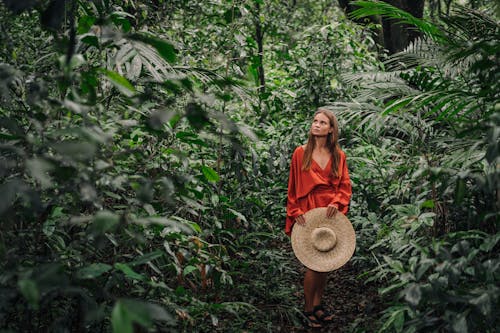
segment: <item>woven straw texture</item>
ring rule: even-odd
[[[356,245],[355,232],[350,222],[344,214],[337,212],[333,218],[328,219],[326,216],[327,207],[323,207],[313,209],[304,214],[306,222],[303,226],[295,223],[292,232],[291,238],[293,251],[300,262],[312,270],[319,272],[328,272],[339,268],[345,264],[353,255]],[[329,251],[323,252],[316,249],[313,244],[311,235],[316,228],[321,228],[323,227],[329,228],[335,233],[336,239],[335,246]]]

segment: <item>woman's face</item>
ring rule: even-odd
[[[322,113],[318,113],[314,118],[311,127],[311,133],[315,136],[326,136],[333,131],[332,124],[331,126],[330,121],[328,117]]]

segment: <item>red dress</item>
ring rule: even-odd
[[[331,204],[336,206],[341,213],[347,214],[350,200],[352,193],[352,189],[348,172],[345,153],[340,150],[339,176],[334,178],[331,174],[331,158],[324,170],[312,159],[310,170],[302,170],[302,162],[304,154],[304,148],[301,146],[296,148],[293,154],[291,163],[288,187],[287,213],[285,229],[286,234],[290,235],[296,218],[311,209],[319,207],[325,207]]]

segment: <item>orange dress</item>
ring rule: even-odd
[[[331,170],[331,158],[324,170],[312,159],[310,170],[302,170],[302,162],[304,154],[304,148],[301,146],[295,149],[292,158],[288,186],[287,211],[285,230],[286,234],[290,236],[295,218],[314,208],[321,207],[325,207],[331,204],[336,206],[341,213],[347,214],[352,191],[346,160],[346,156],[344,152],[340,150],[339,177],[334,177],[330,174]]]

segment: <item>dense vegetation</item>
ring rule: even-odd
[[[500,265],[498,240],[500,116],[499,107],[499,28],[497,11],[474,0],[465,8],[445,0],[450,14],[435,15],[436,1],[428,1],[433,18],[416,18],[384,2],[359,1],[349,17],[332,1],[113,1],[52,1],[4,1],[0,6],[0,194],[0,330],[8,332],[256,331],[278,331],[300,326],[300,274],[283,231],[289,160],[294,147],[304,142],[312,112],[324,104],[337,113],[342,131],[341,145],[347,154],[354,194],[349,215],[357,233],[357,250],[352,262],[364,283],[377,282],[384,304],[375,328],[382,332],[494,332],[498,324]],[[403,51],[389,55],[376,43],[377,17],[404,23],[418,30],[417,38]],[[357,322],[344,331],[370,331],[374,323]]]

